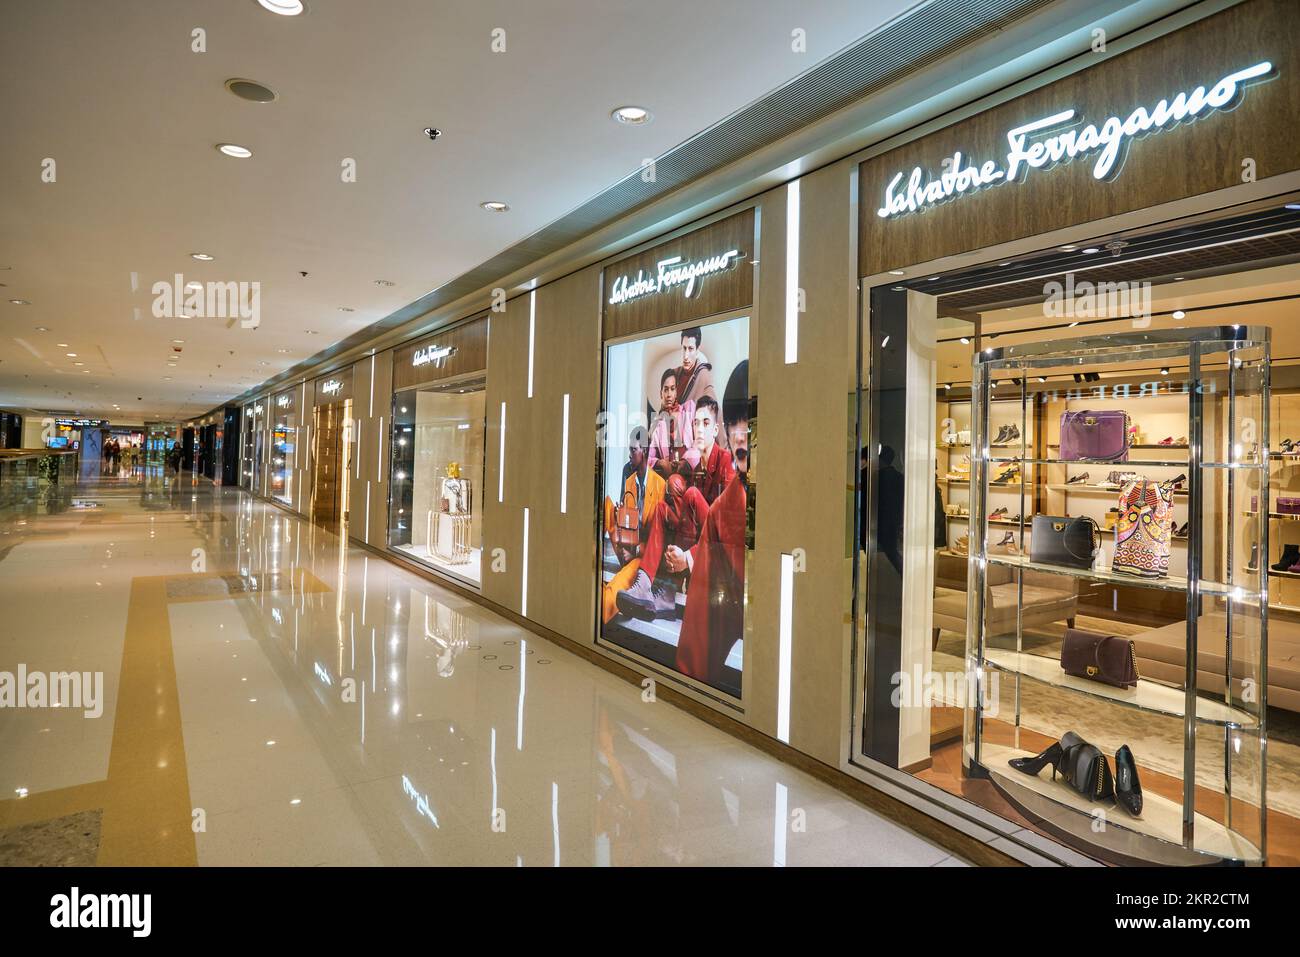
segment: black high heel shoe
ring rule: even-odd
[[[1043,752],[1034,757],[1024,757],[1009,759],[1009,765],[1014,769],[1030,775],[1038,775],[1048,763],[1052,766],[1053,780],[1055,780],[1063,755],[1062,748],[1059,742],[1053,744]]]
[[[1141,816],[1143,800],[1136,764],[1128,745],[1124,745],[1115,753],[1115,797],[1118,804],[1128,813],[1135,818]]]

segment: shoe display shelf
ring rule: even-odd
[[[937,479],[944,504],[949,548],[954,550],[956,540],[965,534],[969,521],[969,471],[963,473],[962,466],[969,467],[972,457],[972,443],[961,440],[971,434],[971,400],[947,400],[941,397],[935,405],[938,420]],[[1034,465],[1022,463],[1026,449],[1033,449],[1033,422],[1022,418],[1019,399],[994,399],[996,411],[992,417],[990,448],[1007,459],[994,477],[1005,474],[1006,480],[996,485],[995,501],[989,511],[1006,506],[1005,514],[1027,516],[1025,523],[1032,522],[1032,503],[1032,494]],[[1022,523],[1001,519],[991,523],[1018,529]],[[951,505],[968,507],[968,514],[957,514],[947,510]]]
[[[1211,327],[1128,333],[982,350],[973,358],[971,466],[966,655],[969,689],[963,743],[963,774],[986,780],[1037,827],[1100,861],[1133,864],[1262,864],[1265,860],[1266,660],[1269,580],[1261,563],[1248,567],[1251,554],[1268,554],[1268,523],[1240,518],[1268,476],[1269,394],[1269,333],[1255,327]],[[1052,515],[1092,515],[1101,525],[1106,507],[1066,483],[1070,475],[1089,470],[1102,482],[1111,470],[1136,472],[1160,480],[1186,476],[1174,508],[1174,528],[1187,524],[1186,536],[1171,544],[1168,574],[1141,578],[1112,569],[1115,532],[1103,532],[1104,551],[1091,568],[1068,567],[1033,559],[1029,527],[1022,530],[1019,555],[998,552],[988,518],[1003,491],[990,483],[1009,456],[984,444],[1014,408],[1024,426],[1039,421],[1046,456],[1018,453],[1022,467],[1038,467],[1045,475],[1039,512]],[[1009,581],[1020,591],[1022,608],[1037,592],[1124,585],[1127,593],[1179,607],[1185,640],[1178,683],[1139,675],[1135,687],[1121,688],[1066,674],[1059,661],[1065,622],[1025,629],[1021,614],[984,606],[994,584]],[[1037,754],[1071,730],[1098,748],[1113,768],[1122,745],[1132,748],[1144,799],[1140,815],[1133,816],[1113,800],[1091,801],[1045,767],[1036,775],[1012,768],[1009,761]],[[1124,409],[1145,437],[1186,436],[1186,445],[1139,441],[1142,451],[1123,463],[1067,462],[1059,458],[1059,421],[1064,411]],[[1223,684],[1206,686],[1204,653],[1222,655]],[[1085,371],[1099,376],[1086,385],[1050,388]],[[1150,384],[1152,367],[1171,370]]]

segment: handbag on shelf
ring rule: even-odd
[[[1127,412],[1121,410],[1103,411],[1090,411],[1062,412],[1060,423],[1060,459],[1070,461],[1098,461],[1121,462],[1127,460],[1130,444],[1130,420]]]
[[[616,506],[614,528],[611,534],[612,544],[626,548],[636,548],[640,542],[640,515],[635,503],[635,498],[630,491],[624,493],[623,504]],[[630,499],[632,504],[627,504]]]
[[[1094,552],[1100,544],[1101,536],[1096,522],[1085,516],[1073,517],[1034,515],[1032,525],[1030,558],[1033,562],[1085,569],[1092,567]]]
[[[1067,675],[1100,682],[1116,687],[1129,688],[1136,686],[1139,676],[1137,671],[1134,641],[1123,638],[1075,628],[1067,628],[1062,646],[1060,664]]]
[[[1074,790],[1089,801],[1102,802],[1114,797],[1114,780],[1105,755],[1095,746],[1089,743],[1073,732],[1067,732],[1060,740],[1062,755],[1061,773]]]

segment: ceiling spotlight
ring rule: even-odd
[[[951,383],[945,383],[944,386],[945,391],[947,391],[951,390]]]
[[[396,284],[394,282],[383,279],[378,279],[374,281],[374,285],[385,287],[392,287]]]
[[[285,348],[281,348],[277,350],[280,354],[287,354],[289,350]]]
[[[891,275],[900,276],[905,275],[905,271],[896,269],[894,270],[890,270],[889,273]]]
[[[1186,313],[1182,310],[1176,310],[1171,313],[1173,319],[1178,320],[1185,318]]]
[[[346,313],[350,313],[356,311],[350,307],[338,307],[338,311]]]
[[[617,108],[611,112],[611,118],[620,124],[636,126],[645,125],[653,119],[653,115],[645,108],[630,105]]]
[[[1087,255],[1092,255],[1097,253],[1101,250],[1097,247],[1088,247],[1083,250],[1083,253]]]
[[[1169,367],[1163,367],[1159,370],[1161,375],[1169,375]]]
[[[40,332],[47,332],[50,330],[46,327],[42,326],[38,326],[35,331]]]
[[[212,261],[216,258],[209,254],[200,252],[190,253],[191,258],[199,261],[208,262]]]
[[[10,299],[9,302],[15,305],[31,305],[30,301],[22,299]]]
[[[248,148],[235,144],[227,143],[217,144],[217,149],[222,153],[227,156],[235,158],[250,158],[253,154]]]
[[[1285,205],[1285,209],[1295,211],[1300,211],[1300,203],[1289,203]]]
[[[423,131],[426,136],[432,141],[436,141],[443,133],[440,129],[433,127],[426,127]]]
[[[73,358],[77,358],[78,354],[74,352],[69,352],[65,354],[68,357]]]
[[[84,366],[85,362],[78,361],[73,363],[74,366]]]
[[[305,4],[300,0],[257,0],[258,4],[265,9],[273,13],[284,16],[296,16],[305,12]]]
[[[1075,251],[1078,247],[1072,244],[1067,244],[1059,247],[1061,251],[1070,252]]]
[[[1039,383],[1048,381],[1047,380],[1045,376],[1039,376],[1038,379]]]
[[[965,345],[970,343],[970,339],[967,337],[961,337],[959,341],[961,344]]]
[[[312,335],[317,335],[319,331],[315,330],[306,329],[308,330],[304,330],[305,334]]]
[[[508,211],[510,208],[506,203],[498,201],[486,201],[479,204],[483,209],[494,212],[501,213]]]
[[[181,339],[172,339],[171,342],[178,345],[184,344],[185,340]]]

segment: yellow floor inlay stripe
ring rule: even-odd
[[[98,861],[99,865],[197,865],[197,847],[191,825],[191,808],[178,693],[166,599],[166,576],[138,577],[132,581],[107,782]]]

